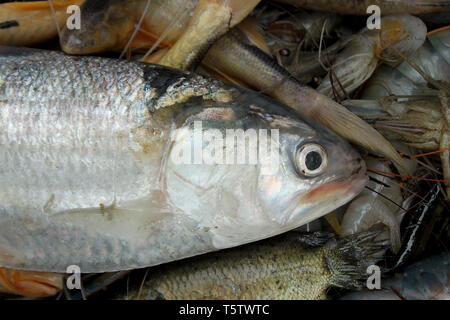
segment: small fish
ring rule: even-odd
[[[260,0],[229,0],[225,1],[209,0],[198,0],[197,4],[187,27],[176,43],[172,46],[159,63],[166,66],[184,70],[190,70],[195,68],[213,43],[230,29],[239,23],[256,7]]]
[[[333,100],[302,84],[298,81],[286,70],[280,66],[271,57],[248,42],[245,34],[235,27],[212,46],[203,60],[203,64],[211,69],[220,71],[235,79],[239,79],[244,82],[289,106],[298,112],[309,117],[331,129],[346,139],[376,153],[384,155],[392,160],[399,169],[407,170],[400,156],[390,143],[377,131],[364,121]]]
[[[212,299],[255,300],[259,299],[278,300],[303,300],[326,299],[326,290],[331,286],[347,288],[357,288],[362,285],[358,280],[367,277],[366,270],[368,266],[375,263],[381,257],[384,248],[381,242],[373,242],[374,233],[364,233],[340,239],[319,232],[305,235],[293,233],[248,245],[177,262],[149,269],[147,279],[141,290],[138,285],[126,295],[132,299],[165,299],[169,300]]]
[[[131,49],[140,48],[148,48],[154,45],[158,48],[172,47],[182,35],[187,27],[199,0],[132,0],[128,1],[118,0],[87,0],[81,7],[81,28],[71,30],[67,28],[63,29],[60,41],[63,51],[70,54],[90,54],[113,50],[122,50],[127,47]],[[148,10],[144,10],[149,3]]]
[[[426,25],[418,18],[414,16],[402,14],[403,15],[395,15],[385,16],[381,18],[381,30],[370,30],[366,28],[359,33],[352,36],[350,41],[338,55],[332,65],[331,70],[321,83],[317,89],[321,93],[331,97],[337,96],[341,102],[342,99],[352,93],[363,84],[369,80],[380,63],[392,65],[399,65],[403,60],[397,53],[407,56],[413,55],[424,43],[426,39],[427,29]]]
[[[202,62],[208,69],[240,81],[275,98],[299,112],[330,128],[343,137],[351,141],[392,159],[395,164],[401,168],[404,166],[403,161],[391,144],[369,125],[342,106],[312,89],[299,83],[286,70],[281,67],[268,55],[251,45],[247,35],[242,36],[243,32],[239,29],[234,28],[222,37],[210,48]],[[68,54],[79,54],[96,53],[124,47],[128,36],[122,35],[130,33],[134,30],[133,16],[139,16],[139,7],[133,9],[134,15],[122,14],[127,7],[123,11],[119,10],[124,4],[114,0],[109,0],[110,5],[104,4],[100,7],[89,9],[97,0],[88,0],[82,8],[82,30],[64,30],[61,40],[61,48]],[[151,29],[149,25],[143,28],[161,36],[161,39],[166,39],[165,33],[173,29],[170,24],[181,19],[176,16],[177,9],[176,0],[171,0],[164,4],[168,7],[164,12],[171,13],[171,18],[166,18],[165,23]],[[116,17],[115,12],[121,18],[111,24],[111,17]],[[162,14],[155,10],[150,10],[155,17]],[[146,1],[140,0],[140,7]],[[146,14],[144,24],[149,20]],[[173,39],[175,42],[175,31],[171,31],[174,35]],[[189,22],[184,20],[185,27]],[[180,29],[177,36],[182,35]],[[147,45],[152,41],[149,37]],[[118,25],[124,28],[113,27]],[[164,56],[161,61],[165,61]]]
[[[59,52],[0,46],[0,229],[0,267],[50,272],[65,272],[69,265],[78,265],[83,273],[125,270],[155,265],[263,239],[294,229],[326,214],[354,198],[366,184],[365,164],[358,153],[345,141],[324,127],[263,95],[243,88],[227,85],[217,80],[156,65],[107,58],[69,56]],[[218,145],[211,151],[211,141],[223,142],[228,134],[232,143]],[[254,142],[239,147],[236,135]]]

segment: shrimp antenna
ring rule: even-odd
[[[412,179],[422,181],[440,182],[445,183],[450,183],[450,180],[440,179],[421,178],[421,177],[412,176],[397,174],[391,172],[387,172],[371,168],[367,168],[367,170],[372,172],[378,174],[386,176],[397,177],[405,179]]]
[[[152,46],[142,58],[141,61],[145,61],[154,51],[159,45],[168,35],[180,20],[182,18],[187,14],[188,14],[188,10],[184,10],[180,8],[173,20],[171,24],[166,28],[159,38]]]
[[[52,14],[54,21],[56,25],[57,30],[59,39],[61,39],[61,31],[58,20],[56,14],[53,4],[52,0],[47,0],[49,4]]]
[[[367,186],[364,187],[371,191],[377,194],[383,198],[387,200],[395,205],[399,208],[406,212],[407,210],[402,207],[402,206],[398,204],[394,201],[391,199],[387,197],[381,193]]]
[[[377,179],[370,176],[369,175],[369,180],[375,182],[375,183],[383,185],[385,187],[390,188],[390,185],[387,184]]]
[[[134,31],[126,45],[121,53],[121,54],[119,57],[119,59],[121,59],[127,51],[130,46],[132,42],[136,36],[142,25],[143,21],[151,3],[151,0],[147,0],[146,5],[144,9],[140,19]]]
[[[142,292],[144,284],[148,274],[150,268],[147,268],[144,276],[140,285],[138,293],[136,297],[136,300],[140,300],[140,299]]]

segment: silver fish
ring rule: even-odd
[[[0,267],[64,273],[69,265],[78,265],[82,272],[102,272],[131,269],[154,265],[250,242],[276,235],[305,224],[348,202],[360,192],[366,183],[365,166],[359,155],[342,139],[324,127],[267,97],[252,91],[224,84],[219,81],[161,66],[94,57],[75,57],[56,52],[0,46],[0,206]],[[258,136],[258,143],[270,141],[278,134],[278,141],[270,148],[279,159],[272,173],[266,172],[264,162],[231,165],[201,161],[197,164],[181,163],[176,160],[178,155],[187,155],[190,149],[182,149],[190,143],[196,144],[196,125],[201,122],[200,133],[226,133],[228,128],[268,132],[266,139]],[[223,146],[223,154],[238,152],[239,148],[232,144]],[[201,139],[200,146],[204,156],[208,143]],[[247,151],[252,153],[259,146],[251,144]]]

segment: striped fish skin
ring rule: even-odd
[[[360,157],[347,143],[325,128],[299,115],[273,100],[252,91],[226,85],[214,80],[164,67],[95,57],[74,57],[55,52],[0,46],[0,267],[50,272],[65,272],[69,265],[78,265],[82,272],[101,272],[131,269],[159,264],[266,238],[297,227],[319,217],[348,202],[361,191],[366,182],[365,167]],[[279,170],[274,175],[263,175],[260,164],[228,165],[213,164],[179,165],[172,160],[172,152],[189,137],[196,120],[202,122],[203,130],[216,129],[223,133],[228,129],[279,129]],[[328,165],[323,173],[313,178],[302,176],[295,167],[295,155],[300,146],[309,142],[319,143],[328,155]]]

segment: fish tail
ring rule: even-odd
[[[382,258],[388,246],[388,240],[374,240],[381,233],[379,231],[375,232],[366,232],[348,236],[336,241],[336,240],[327,243],[325,251],[325,261],[333,276],[333,285],[345,288],[360,288],[365,285],[365,281],[370,275],[369,266],[373,265]]]

